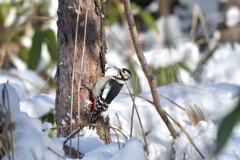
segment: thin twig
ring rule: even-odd
[[[71,140],[71,138],[75,136],[80,130],[87,126],[96,127],[97,127],[97,124],[87,123],[83,124],[77,124],[70,126],[71,125],[59,126],[51,128],[51,130],[60,129],[74,127],[78,127],[78,129],[77,129],[68,136],[65,140],[63,144],[65,145],[67,142],[67,141]],[[128,138],[122,130],[118,128],[112,126],[108,126],[109,128],[117,131],[123,135],[125,139],[129,139]]]
[[[61,129],[70,128],[70,126],[71,125],[65,125],[61,126],[58,126],[50,128],[52,130]],[[95,124],[89,124],[91,123],[87,124],[76,124],[71,126],[72,127],[78,127],[85,126],[83,127],[87,126],[91,126]]]
[[[71,117],[70,124],[70,133],[72,130],[72,122],[73,106],[73,96],[74,92],[73,94],[74,90],[73,92],[75,73],[74,71],[75,67],[75,59],[78,47],[77,49],[78,30],[79,23],[80,9],[80,0],[78,2],[78,9],[76,22],[75,35],[74,46],[73,61],[72,74],[71,89],[71,106],[70,113]],[[70,141],[70,149],[71,147],[71,139]],[[70,157],[71,155],[71,149],[70,151]]]
[[[71,154],[71,159],[78,159],[79,160],[83,158],[84,156],[84,154],[80,152],[78,154],[78,150],[77,152],[74,147],[72,148],[66,145],[63,147],[63,149],[65,154],[68,158],[70,155],[70,150],[71,152],[72,156]]]
[[[205,19],[204,14],[199,4],[195,4],[195,6],[194,11],[196,7],[198,11],[198,13],[197,13],[201,24],[202,24],[203,27],[206,40],[206,41],[209,45],[209,31],[207,27],[207,24]]]
[[[118,115],[118,113],[115,113],[119,126],[120,129],[122,129],[122,123],[121,125],[120,119]]]
[[[132,136],[133,130],[133,126],[134,112],[134,105],[133,103],[132,110],[131,120],[130,133],[130,139]],[[136,91],[136,85],[135,85],[134,89],[134,95],[133,93],[134,98],[133,100],[135,103]],[[137,75],[136,78],[135,84],[136,84],[138,83],[137,82]]]
[[[198,11],[199,12],[197,7],[196,9],[196,5],[193,5],[192,16],[192,21],[190,34],[192,39],[194,39],[194,36],[196,32],[197,25],[198,19],[198,13],[199,15]]]
[[[81,100],[80,96],[81,82],[82,75],[83,65],[82,66],[83,63],[85,52],[86,35],[87,26],[88,16],[88,1],[86,1],[86,10],[85,17],[84,32],[83,43],[83,47],[81,57],[80,72],[79,82],[78,85],[78,93],[77,91],[78,95],[78,121],[76,122],[80,123],[80,106]],[[79,0],[78,16],[77,22],[79,18],[80,6],[80,2]],[[78,155],[79,153],[79,134],[78,136]],[[79,155],[78,156],[79,158]]]
[[[160,94],[159,95],[159,96],[167,100],[171,103],[175,105],[179,108],[184,111],[186,111],[186,109],[178,104],[174,101],[167,97]]]
[[[133,125],[134,113],[135,109],[134,111],[134,104],[133,102],[132,109],[131,120],[130,133],[130,139],[132,137],[133,129]],[[133,100],[134,102],[135,100],[135,96]]]
[[[120,146],[120,142],[118,134],[116,131],[117,130],[112,130],[115,132],[117,139],[119,151],[121,149]]]
[[[148,156],[149,154],[148,145],[145,134],[142,123],[138,110],[136,106],[135,99],[132,94],[128,86],[129,85],[126,85],[128,89],[130,96],[131,97],[133,102],[133,106],[136,111],[139,122],[141,129],[144,141],[147,154]]]
[[[137,35],[137,31],[133,16],[130,9],[129,4],[130,6],[130,0],[123,0],[124,4],[125,13],[126,15],[132,39],[137,56],[140,62],[151,89],[152,94],[153,98],[154,105],[159,114],[166,125],[167,127],[174,139],[176,139],[177,135],[175,130],[168,118],[166,114],[163,110],[160,105],[160,99],[157,92],[156,87],[156,80],[152,73],[152,72],[149,66],[148,65],[146,60],[143,54],[143,51],[139,40]]]
[[[165,99],[171,103],[177,106],[177,107],[185,112],[186,112],[186,109],[182,106],[177,103],[169,98],[160,94],[159,95],[159,96]],[[148,99],[142,96],[137,95],[133,95],[137,97],[145,100],[148,101]],[[125,95],[131,95],[128,93],[119,93]]]
[[[120,129],[112,126],[109,126],[110,129],[113,129],[117,131],[123,135],[126,140],[128,139],[128,138],[125,133],[122,133],[124,132]]]
[[[75,135],[81,130],[83,129],[82,125],[81,127],[72,132],[68,137],[66,137],[65,141],[63,143],[64,147],[68,141],[69,139],[70,141],[70,148],[71,146],[71,138]]]
[[[72,130],[72,122],[73,106],[73,99],[74,85],[75,71],[74,73],[75,65],[75,59],[77,51],[77,47],[78,31],[79,22],[80,10],[80,0],[78,2],[78,7],[77,18],[76,23],[75,34],[74,47],[73,60],[72,73],[71,88],[71,101],[70,116],[71,116],[70,120],[71,118],[70,123],[70,133]],[[71,146],[71,139],[70,141],[70,148]],[[70,157],[71,155],[71,149],[70,151]]]
[[[86,6],[85,21],[84,30],[83,45],[82,55],[81,59],[80,76],[78,87],[78,123],[80,119],[80,96],[81,82],[81,78],[82,70],[83,66],[82,66],[84,58],[85,52],[86,35],[87,26],[88,16],[88,1],[86,1]],[[79,11],[80,9],[80,4],[79,6]]]
[[[60,158],[64,160],[66,159],[58,153],[53,149],[49,147],[47,147],[47,149],[55,154]]]

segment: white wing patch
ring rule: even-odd
[[[103,91],[102,96],[103,99],[107,99],[106,98],[111,88],[109,84],[110,83],[107,83]]]

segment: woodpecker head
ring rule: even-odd
[[[132,74],[131,73],[128,69],[124,68],[120,69],[114,66],[118,71],[118,73],[117,77],[122,80],[125,81],[129,80],[131,78]]]

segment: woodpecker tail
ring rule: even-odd
[[[109,104],[108,104],[102,100],[101,101],[101,97],[97,97],[96,108],[96,110],[91,111],[90,115],[89,116],[89,122],[91,123],[95,123],[97,121],[98,117],[100,117],[102,112],[106,111],[108,108]]]

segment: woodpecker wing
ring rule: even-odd
[[[105,95],[101,95],[101,96],[107,104],[110,104],[114,98],[118,95],[120,91],[123,86],[123,84],[119,83],[114,79],[110,79],[109,81],[105,83],[105,86],[103,92],[101,92]],[[107,91],[104,91],[105,90]]]
[[[101,113],[107,110],[109,105],[112,101],[119,93],[121,89],[123,86],[131,76],[131,72],[126,69],[121,69],[123,70],[119,70],[119,72],[117,76],[109,76],[101,77],[101,78],[97,80],[96,84],[94,86],[91,91],[92,91],[93,99],[96,100],[96,108],[94,108],[89,117],[89,121],[92,122],[96,122],[97,118],[101,115]]]
[[[100,77],[102,78],[98,79],[92,90],[93,93],[95,97],[97,97],[101,95],[103,90],[104,90],[104,88],[106,84],[109,80],[110,78],[111,80],[111,76],[106,76],[104,77]]]

